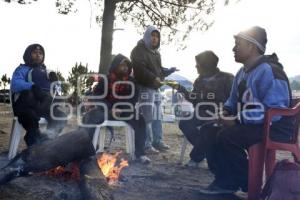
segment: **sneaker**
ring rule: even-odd
[[[200,162],[197,162],[193,160],[189,160],[189,162],[185,164],[186,167],[197,168],[200,166]]]
[[[154,154],[159,154],[159,151],[153,147],[151,146],[152,147],[145,148],[145,153],[149,155]]]
[[[165,151],[170,149],[170,147],[166,144],[163,142],[159,142],[161,143],[154,143],[152,144],[154,148],[160,151]]]
[[[236,189],[229,189],[223,188],[219,186],[214,182],[207,187],[208,188],[201,189],[198,191],[202,194],[212,195],[225,194],[232,194],[236,192],[238,190]]]
[[[139,157],[138,156],[137,161],[143,164],[149,164],[151,161],[151,159],[144,155]]]

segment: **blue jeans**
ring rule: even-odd
[[[152,146],[152,144],[158,144],[162,142],[162,121],[160,120],[155,120],[151,122],[153,123],[148,123],[146,126],[146,142],[145,147],[148,148]]]
[[[144,116],[146,123],[146,138],[145,147],[148,148],[152,146],[152,144],[158,144],[162,142],[162,115],[161,100],[161,96],[159,91],[157,90],[140,86],[140,96],[139,103],[147,103],[147,105],[144,105],[140,107],[143,116]]]

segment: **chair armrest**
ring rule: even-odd
[[[263,140],[264,144],[266,143],[269,138],[270,131],[270,127],[272,120],[273,117],[278,115],[283,116],[293,116],[300,112],[300,101],[295,107],[291,108],[269,108],[266,113],[265,117],[264,128],[264,135]]]

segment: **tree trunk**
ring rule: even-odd
[[[111,60],[113,37],[113,31],[115,16],[114,16],[116,8],[116,2],[113,0],[105,0],[104,4],[103,21],[102,29],[101,44],[100,61],[99,72],[105,74],[107,73]]]
[[[88,200],[112,200],[113,198],[111,192],[111,190],[108,185],[106,179],[102,173],[97,163],[97,157],[93,156],[81,162],[80,167],[80,181],[79,185],[83,199]]]

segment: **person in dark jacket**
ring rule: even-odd
[[[42,140],[46,138],[46,134],[41,135],[39,128],[39,121],[41,117],[45,117],[48,123],[47,128],[47,133],[49,137],[54,137],[60,132],[61,132],[67,120],[57,120],[53,118],[56,117],[61,119],[66,118],[65,113],[60,110],[57,106],[53,106],[53,117],[50,110],[52,104],[55,99],[50,95],[51,84],[58,81],[57,75],[52,71],[48,72],[44,63],[45,53],[44,48],[39,44],[32,44],[27,47],[24,53],[23,57],[25,64],[22,64],[16,68],[13,74],[11,82],[11,92],[14,115],[17,116],[20,123],[26,131],[24,139],[28,146],[41,142]],[[56,95],[54,90],[52,94]],[[56,84],[53,88],[58,87]]]
[[[141,104],[140,109],[142,114],[146,120],[147,128],[146,151],[149,153],[158,153],[157,149],[160,150],[166,150],[170,147],[164,143],[162,135],[162,124],[161,117],[162,119],[161,102],[161,96],[158,89],[160,88],[161,84],[165,77],[176,71],[175,67],[168,69],[162,67],[161,60],[161,56],[158,50],[160,46],[160,33],[158,29],[153,26],[149,26],[145,31],[143,39],[140,40],[135,48],[132,50],[131,55],[132,64],[134,72],[134,76],[136,80],[139,85],[140,93],[139,103]],[[152,142],[151,135],[154,137]]]
[[[198,167],[200,162],[205,158],[206,152],[206,144],[202,139],[201,126],[205,124],[214,123],[217,119],[210,119],[213,117],[210,113],[218,113],[218,110],[216,110],[220,105],[220,104],[225,102],[229,96],[232,84],[233,78],[232,74],[220,71],[217,66],[219,59],[216,54],[212,51],[205,51],[195,56],[196,64],[196,68],[199,75],[195,81],[193,85],[193,90],[190,92],[186,90],[186,88],[180,85],[171,85],[179,92],[183,94],[186,100],[190,101],[193,105],[195,109],[194,116],[190,119],[184,119],[179,121],[179,127],[189,142],[193,145],[193,149],[190,153],[190,161],[185,165],[191,167]],[[213,103],[215,106],[210,105]],[[206,116],[209,119],[205,119]],[[204,103],[208,103],[207,105]]]
[[[262,142],[263,138],[263,125],[266,111],[270,108],[289,108],[291,105],[291,93],[288,79],[284,71],[275,54],[268,56],[264,55],[267,41],[267,35],[265,29],[256,26],[241,32],[234,36],[235,40],[235,45],[233,49],[235,61],[243,64],[243,66],[238,72],[233,82],[233,86],[229,97],[224,106],[223,112],[220,113],[220,123],[224,126],[220,128],[206,126],[201,129],[205,133],[204,140],[211,141],[210,137],[216,138],[210,146],[213,150],[213,153],[207,157],[209,165],[213,165],[213,172],[215,176],[215,180],[205,189],[200,190],[201,193],[209,194],[234,193],[241,188],[245,193],[248,189],[248,163],[246,150],[254,144]],[[272,119],[270,131],[270,139],[282,142],[290,142],[293,138],[293,125],[295,121],[292,117],[277,116]]]
[[[105,78],[101,77],[94,89],[92,93],[93,97],[102,96],[96,99],[90,99],[92,101],[100,103],[104,103],[105,107],[101,106],[96,106],[95,108],[88,111],[83,118],[83,125],[89,125],[93,126],[101,124],[105,120],[119,120],[124,121],[130,125],[134,129],[135,133],[135,153],[137,160],[145,164],[149,164],[150,160],[145,154],[144,150],[145,146],[146,129],[146,125],[143,117],[136,113],[133,108],[134,108],[138,99],[138,93],[135,81],[130,75],[131,71],[132,71],[131,64],[128,58],[127,58],[121,54],[117,54],[114,58],[111,64],[108,75]],[[86,128],[92,139],[94,132],[95,128],[93,127],[91,128],[82,126]],[[127,111],[132,107],[132,112]],[[116,83],[120,81],[125,83]]]

